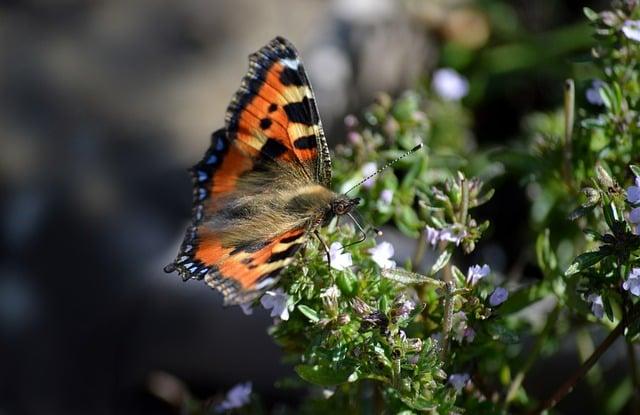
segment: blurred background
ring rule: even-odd
[[[299,397],[274,387],[274,381],[292,373],[266,332],[271,320],[263,309],[246,317],[238,307],[222,310],[220,295],[197,282],[185,283],[161,270],[176,254],[190,215],[191,185],[186,169],[203,155],[212,131],[222,126],[225,109],[247,68],[247,56],[278,34],[290,39],[300,50],[314,88],[329,141],[333,145],[345,141],[344,117],[367,106],[380,90],[396,96],[406,89],[425,84],[436,67],[453,67],[469,81],[469,94],[462,100],[470,116],[451,122],[464,124],[469,146],[497,146],[519,137],[523,115],[534,111],[555,109],[562,101],[562,81],[576,71],[576,62],[588,54],[592,41],[581,7],[599,10],[609,5],[607,1],[547,0],[268,0],[182,0],[94,1],[64,0],[0,1],[0,361],[0,414],[175,413],[175,409],[148,393],[149,375],[162,371],[180,378],[201,399],[224,391],[239,381],[253,380],[254,388],[269,405],[294,404]],[[525,237],[511,230],[526,227],[528,206],[524,191],[507,177],[484,214],[505,218],[492,233],[492,268],[503,271],[518,260],[507,248]]]

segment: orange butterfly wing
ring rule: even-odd
[[[331,177],[329,153],[320,122],[312,90],[297,53],[289,42],[281,38],[277,38],[250,57],[250,68],[228,109],[226,116],[226,128],[216,131],[212,136],[211,145],[201,162],[192,169],[194,185],[194,203],[192,223],[188,230],[176,260],[164,269],[168,272],[177,270],[185,281],[191,278],[202,279],[223,293],[226,304],[236,304],[251,301],[275,283],[281,270],[293,261],[293,256],[303,246],[307,236],[306,226],[283,223],[280,231],[268,238],[229,243],[224,228],[225,224],[236,224],[240,227],[253,220],[250,204],[240,206],[235,200],[252,196],[243,193],[242,184],[248,175],[257,175],[268,164],[302,172],[310,182],[328,186]]]

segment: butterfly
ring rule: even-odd
[[[165,268],[166,272],[177,271],[184,280],[201,279],[223,294],[225,305],[247,303],[257,298],[276,283],[282,270],[292,262],[296,253],[304,246],[312,233],[319,237],[318,229],[336,216],[349,214],[359,203],[359,198],[350,198],[331,190],[331,159],[312,89],[300,58],[294,46],[283,37],[277,37],[249,57],[249,69],[226,111],[225,127],[214,132],[204,158],[190,170],[194,184],[192,219],[176,260]]]

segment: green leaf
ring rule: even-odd
[[[309,307],[303,304],[299,304],[297,307],[301,313],[305,315],[310,321],[314,322],[318,322],[320,319],[316,311]]]
[[[386,278],[397,282],[405,285],[430,283],[436,285],[442,286],[445,282],[424,275],[408,271],[402,268],[396,268],[392,269],[391,268],[387,269],[381,269],[382,276]]]
[[[584,7],[583,10],[584,15],[591,21],[594,22],[598,20],[598,16],[599,17],[597,13],[591,9],[587,7]]]
[[[444,267],[448,263],[451,258],[452,254],[451,250],[448,249],[443,252],[442,252],[433,265],[429,273],[430,277],[434,275]]]
[[[557,260],[555,254],[551,249],[550,244],[550,232],[548,228],[544,232],[539,234],[536,243],[536,253],[538,264],[545,274],[549,274],[551,271],[555,271],[557,267]]]
[[[420,157],[417,162],[413,163],[411,167],[404,177],[401,184],[400,188],[405,190],[414,187],[414,183],[416,179],[421,172],[425,164],[426,159],[424,157]]]
[[[357,285],[357,281],[350,271],[346,270],[341,272],[340,272],[336,278],[336,283],[339,288],[341,292],[347,296],[351,296],[355,294],[356,287]]]
[[[631,165],[629,166],[633,173],[636,177],[640,177],[640,166],[631,164],[633,165]]]
[[[352,372],[352,368],[344,368],[334,369],[326,366],[316,365],[297,365],[295,368],[296,373],[303,379],[308,382],[318,385],[325,386],[332,386],[347,382]]]
[[[582,254],[575,258],[572,264],[568,268],[565,272],[565,276],[570,276],[582,271],[596,264],[606,257],[606,255],[598,250],[594,252],[587,252]]]
[[[605,313],[609,320],[613,322],[615,317],[614,316],[613,310],[610,298],[610,297],[605,295],[601,297],[603,301],[603,306]]]
[[[396,210],[395,220],[398,228],[405,235],[416,239],[419,235],[418,229],[421,228],[421,224],[420,220],[414,210],[409,206],[404,206]]]

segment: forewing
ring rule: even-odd
[[[292,162],[300,166],[312,181],[329,187],[331,179],[331,165],[329,152],[319,116],[313,92],[300,58],[293,45],[285,39],[278,37],[250,57],[249,71],[243,79],[240,87],[228,108],[226,116],[227,129],[230,139],[244,143],[243,148],[248,147],[262,152],[275,159]]]

